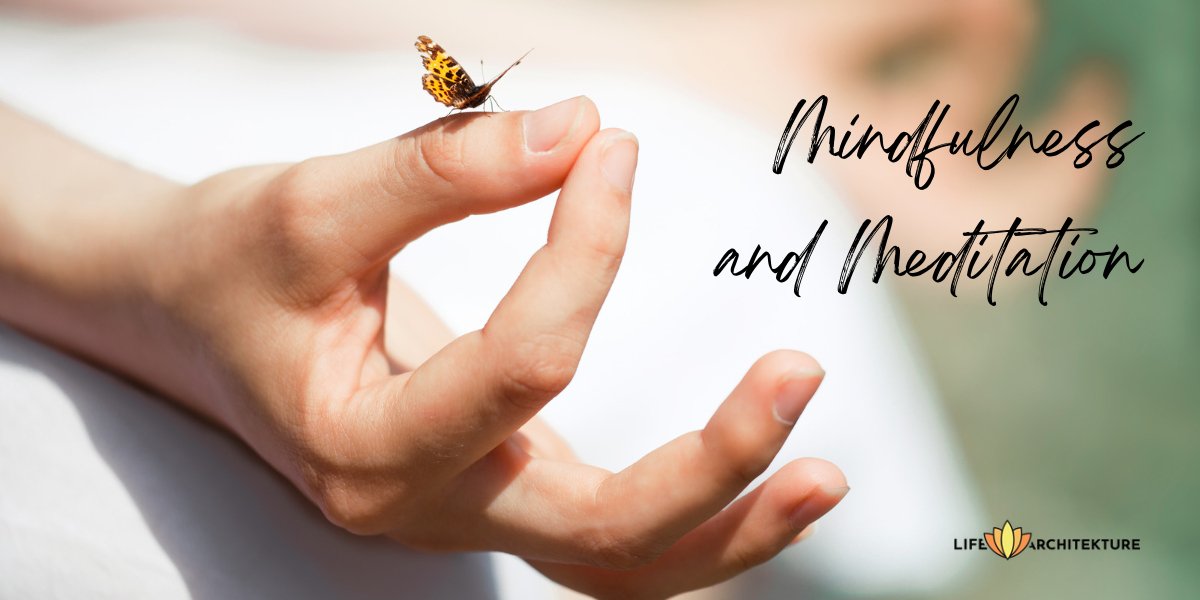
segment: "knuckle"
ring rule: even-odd
[[[277,176],[273,182],[273,195],[279,208],[284,209],[290,208],[298,213],[305,212],[311,212],[312,207],[319,206],[326,197],[323,184],[326,179],[323,168],[318,159],[308,159],[290,166]]]
[[[403,516],[414,512],[422,501],[414,491],[413,484],[396,465],[356,453],[346,454],[328,442],[329,436],[304,441],[298,453],[301,483],[305,492],[332,524],[357,535],[375,535],[402,529],[406,524]]]
[[[750,449],[730,466],[731,476],[736,478],[737,482],[745,485],[749,485],[764,473],[774,458],[774,452],[766,448],[759,447]]]
[[[415,174],[420,177],[452,184],[460,180],[468,172],[464,136],[448,133],[438,127],[408,138],[408,144],[398,144],[398,155],[396,159],[396,167],[402,180],[410,178]]]
[[[595,240],[587,246],[589,262],[597,267],[596,271],[605,281],[610,280],[619,269],[623,259],[626,246],[624,238],[613,235],[605,238]]]
[[[742,573],[765,562],[772,557],[774,553],[767,548],[763,547],[735,547],[730,549],[728,556],[728,560],[731,568],[737,573]]]
[[[521,408],[538,408],[551,398],[562,392],[572,380],[577,370],[581,349],[578,343],[562,336],[544,335],[539,338],[522,343],[512,352],[505,376],[508,397]]]
[[[714,437],[709,431],[704,431],[706,445],[710,450],[710,454],[715,457],[713,464],[718,466],[731,480],[744,487],[752,482],[762,474],[774,459],[776,449],[763,441],[761,434],[746,428],[735,428],[721,432],[719,442],[715,443],[709,441]]]
[[[310,242],[332,234],[337,223],[329,216],[336,213],[337,198],[327,193],[323,184],[327,176],[322,173],[323,169],[317,161],[310,159],[291,166],[285,170],[272,181],[265,217],[270,223],[270,231],[275,231],[284,245],[290,249],[304,249],[310,246]]]
[[[593,553],[593,565],[599,567],[616,570],[630,570],[646,566],[661,557],[666,548],[647,537],[633,535],[626,533],[609,533],[600,535]]]
[[[273,181],[275,196],[289,201],[306,199],[318,195],[316,191],[319,180],[317,176],[319,169],[314,159],[308,159],[291,165],[281,172]]]
[[[388,531],[385,526],[386,512],[381,504],[369,494],[360,493],[353,484],[346,484],[342,479],[327,482],[319,488],[316,500],[319,507],[331,523],[345,530],[358,535],[376,535]]]

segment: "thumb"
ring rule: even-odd
[[[472,215],[499,211],[543,197],[561,186],[584,145],[599,128],[599,116],[593,103],[585,97],[577,97],[534,111],[459,114],[441,119],[393,139],[346,154],[311,159],[295,166],[291,175],[302,196],[319,202],[326,213],[336,220],[331,228],[341,243],[352,245],[360,258],[374,264],[387,260],[404,246],[431,229]]]

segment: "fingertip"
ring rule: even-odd
[[[627,131],[617,129],[605,131],[606,135],[601,152],[601,171],[606,181],[616,189],[627,194],[631,192],[635,175],[639,152],[639,143],[635,135]]]
[[[817,361],[806,353],[792,350],[776,350],[760,358],[751,368],[749,374],[752,383],[761,395],[774,399],[771,408],[772,416],[780,423],[788,427],[793,426],[824,379],[825,372]]]
[[[529,154],[535,156],[553,153],[579,143],[592,135],[598,126],[599,120],[598,113],[593,102],[585,96],[577,96],[536,110],[523,113],[522,122],[522,130],[525,148]]]
[[[819,370],[815,371],[801,368],[789,371],[779,378],[775,394],[775,400],[772,406],[772,414],[777,421],[785,426],[790,427],[796,423],[823,380],[824,372]]]
[[[788,487],[794,491],[796,501],[790,510],[787,519],[793,530],[799,532],[832,509],[847,495],[850,489],[841,470],[831,462],[817,458],[805,458],[791,462],[780,471],[779,475],[788,481]]]
[[[567,241],[574,247],[588,250],[587,255],[606,257],[606,270],[615,269],[619,264],[627,241],[630,212],[630,188],[636,167],[638,151],[637,140],[631,133],[620,129],[607,128],[592,135],[580,152],[563,184],[548,236],[552,244]]]
[[[798,465],[799,470],[805,479],[826,490],[848,489],[848,485],[844,474],[838,466],[824,458],[808,457],[794,461]],[[839,496],[845,496],[844,490]]]
[[[753,369],[763,369],[769,374],[775,374],[778,378],[790,371],[797,371],[819,373],[823,374],[824,370],[815,358],[805,352],[788,349],[780,349],[768,353],[756,361]]]

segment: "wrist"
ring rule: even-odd
[[[0,225],[0,319],[66,350],[111,366],[124,367],[112,352],[124,346],[115,343],[125,337],[130,309],[146,296],[147,260],[152,255],[153,225],[180,186],[116,162],[104,175],[92,170],[88,181],[79,181],[68,190],[58,183],[55,195],[1,195],[0,210],[5,216]]]
[[[54,345],[159,388],[158,382],[145,378],[144,360],[162,349],[153,328],[146,321],[152,301],[151,275],[166,215],[179,208],[182,186],[93,152],[45,126],[0,106],[0,167],[0,320]]]

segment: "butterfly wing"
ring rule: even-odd
[[[420,36],[415,46],[420,54],[426,73],[422,79],[422,87],[433,96],[435,100],[445,105],[460,108],[476,93],[477,87],[464,68],[439,45],[426,36]]]
[[[428,72],[422,78],[422,86],[435,100],[444,105],[450,107],[454,106],[456,98],[445,80]]]

